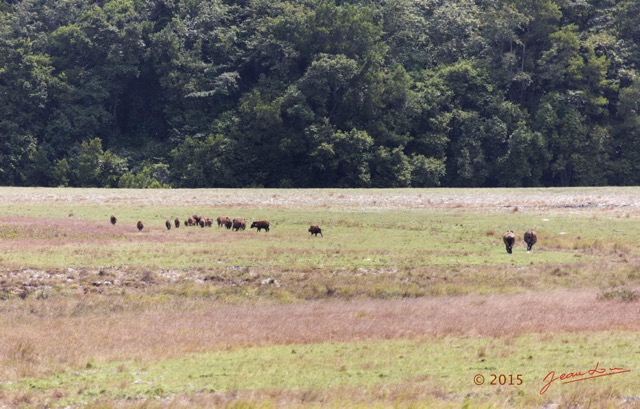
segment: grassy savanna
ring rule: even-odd
[[[553,189],[263,190],[129,190],[0,188],[0,378],[0,403],[6,406],[195,407],[227,406],[288,407],[398,406],[451,407],[469,406],[540,407],[545,405],[630,407],[640,402],[638,292],[640,284],[640,188]],[[214,218],[220,215],[246,217],[246,231],[234,232],[221,228],[181,227],[167,231],[163,221],[196,213]],[[543,395],[539,394],[546,373],[588,371],[598,363],[632,372],[552,387]],[[522,385],[489,385],[493,374],[524,375]],[[507,255],[500,236],[508,229],[518,233],[515,254]],[[528,254],[521,237],[528,227],[538,230],[539,242]],[[269,234],[248,229],[251,220],[268,219],[273,224]],[[322,225],[324,237],[310,237],[306,230],[312,222]],[[478,387],[472,380],[475,374],[485,375],[487,383]],[[108,220],[111,213],[119,215],[115,227]],[[146,224],[141,233],[134,226],[138,219]]]

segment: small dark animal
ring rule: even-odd
[[[140,231],[142,231],[144,227],[143,223],[142,221],[138,221],[137,224],[137,229]]]
[[[257,228],[257,232],[259,232],[262,230],[260,229],[265,229],[266,232],[269,232],[269,227],[270,223],[268,221],[264,220],[258,220],[260,221],[255,221],[251,224],[250,228]]]
[[[110,221],[112,225],[115,225],[117,222],[117,218],[114,213],[110,217]]]
[[[180,227],[180,219],[176,217],[174,221],[175,227],[178,228]]]
[[[245,230],[246,226],[246,222],[244,218],[234,218],[232,222],[232,229],[235,231],[241,230]]]
[[[318,234],[320,234],[322,238],[323,236],[321,229],[318,225],[311,225],[309,228],[308,232],[312,235],[314,235],[317,237]]]
[[[202,217],[203,216],[195,215],[195,214],[191,217],[194,219],[195,223],[194,225],[200,225],[200,224]]]
[[[208,217],[206,217],[205,220],[205,226],[208,227],[212,227],[212,219]]]
[[[515,240],[515,234],[511,231],[507,231],[503,236],[503,241],[506,247],[506,249],[507,253],[512,254],[513,244],[514,246]]]
[[[524,240],[527,245],[527,251],[531,251],[531,250],[533,246],[537,241],[537,236],[536,232],[530,229],[525,232],[524,236]]]
[[[169,230],[171,229],[171,222],[168,220],[166,220],[165,225],[168,231]]]

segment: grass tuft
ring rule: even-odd
[[[598,295],[598,299],[608,301],[617,301],[615,300],[626,302],[637,302],[640,298],[640,293],[635,290],[630,290],[626,288],[620,287],[618,288],[610,289],[604,291]]]

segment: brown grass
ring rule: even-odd
[[[245,207],[292,208],[353,208],[357,210],[372,208],[378,209],[435,208],[464,208],[519,211],[535,209],[562,209],[579,211],[596,208],[603,211],[618,211],[626,217],[640,206],[637,188],[596,187],[567,189],[561,188],[493,189],[478,188],[474,189],[299,189],[88,189],[26,188],[6,188],[0,196],[0,202],[13,205],[43,203],[50,203],[57,206],[84,204],[107,205],[117,209],[119,204],[149,206],[175,206],[195,208],[208,207],[240,208]]]
[[[84,365],[93,360],[102,361],[176,357],[189,353],[250,346],[315,342],[395,339],[467,335],[496,337],[536,333],[572,332],[614,330],[640,330],[640,322],[637,318],[639,302],[600,301],[596,290],[564,291],[511,295],[446,297],[408,300],[387,300],[327,301],[291,304],[228,305],[193,299],[149,304],[132,300],[116,300],[112,297],[93,296],[76,299],[29,300],[2,305],[0,324],[5,335],[0,338],[0,376],[6,380]]]
[[[413,381],[408,381],[400,385],[386,384],[374,387],[348,387],[324,389],[311,388],[300,390],[284,390],[280,389],[253,391],[209,392],[205,391],[184,395],[176,396],[160,401],[145,400],[141,401],[122,400],[117,402],[108,401],[104,402],[104,408],[115,409],[127,409],[184,408],[188,409],[211,408],[252,409],[256,408],[360,408],[365,409],[373,407],[378,408],[393,408],[406,407],[425,408],[436,406],[442,408],[458,408],[460,403],[455,400],[446,405],[440,397],[450,396],[440,385],[426,385],[423,378]],[[101,408],[99,401],[91,408]],[[405,402],[414,402],[413,406]]]

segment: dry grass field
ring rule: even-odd
[[[640,399],[640,188],[516,189],[284,190],[133,190],[0,188],[0,407],[99,407],[103,408],[182,407],[639,407]],[[165,228],[165,221],[192,215],[246,217],[248,229],[237,232],[215,227]],[[538,230],[539,242],[527,253],[521,235],[528,227]],[[519,235],[513,254],[506,254],[501,236],[508,229]],[[569,375],[541,394],[545,377],[552,371]],[[270,233],[249,230],[251,220],[270,219]],[[313,223],[322,225],[324,237],[310,237],[307,228]],[[119,217],[115,226],[108,221],[113,212]],[[482,385],[475,384],[477,374],[486,377]],[[141,232],[134,226],[139,219],[145,222]]]

